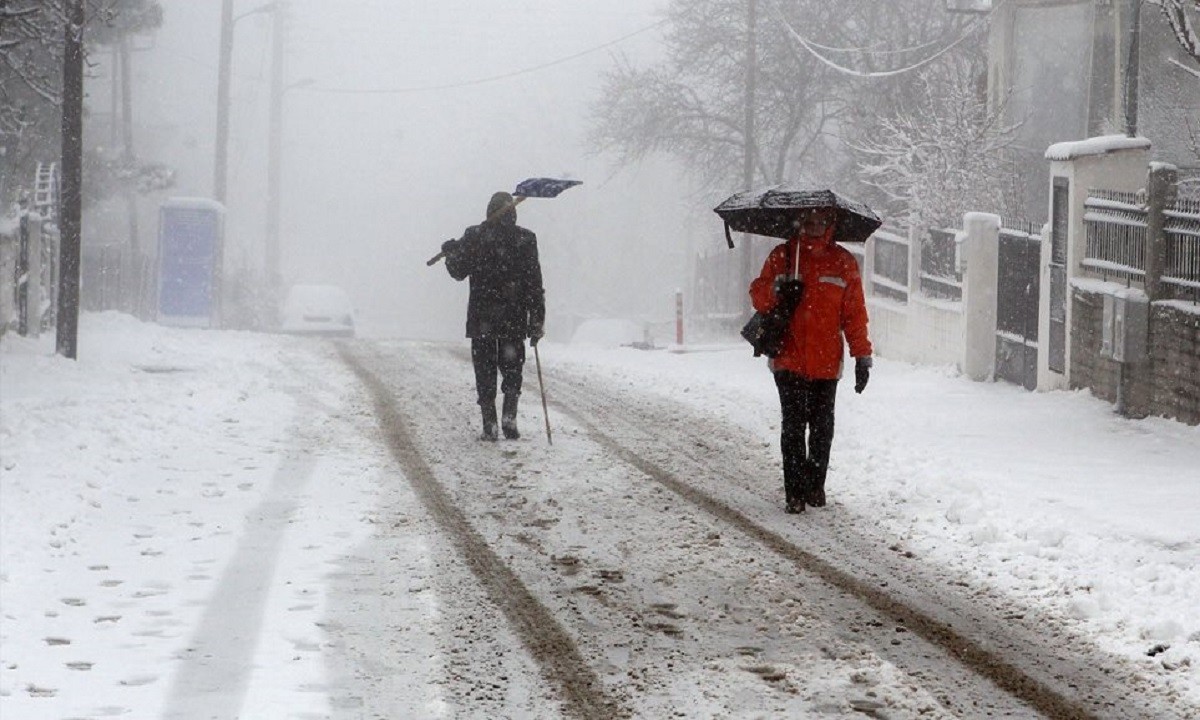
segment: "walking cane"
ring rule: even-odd
[[[538,349],[535,343],[533,346],[535,357],[535,361],[541,394],[546,431],[548,444],[552,445],[551,431],[548,416],[547,404]]]

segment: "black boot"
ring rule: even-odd
[[[796,514],[804,511],[805,495],[801,469],[804,464],[784,461],[784,478],[786,502],[785,511],[790,514]]]
[[[486,402],[480,404],[482,415],[482,419],[483,429],[481,439],[488,441],[494,441],[498,440],[498,435],[497,416],[494,402]]]
[[[505,439],[519,439],[520,435],[518,430],[516,417],[519,394],[513,393],[504,395],[502,411],[501,425]]]
[[[806,486],[805,499],[808,504],[814,507],[824,507],[826,504],[826,498],[824,488],[826,471],[810,460],[805,463],[807,477]]]

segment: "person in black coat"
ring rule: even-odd
[[[504,397],[500,424],[507,439],[520,438],[515,417],[522,385],[526,337],[535,346],[544,333],[545,308],[543,283],[535,233],[518,226],[513,195],[499,191],[490,198],[485,222],[468,228],[460,240],[450,240],[442,245],[449,274],[456,280],[471,279],[466,324],[466,336],[470,338],[478,401],[482,411],[483,440],[498,440],[496,406],[497,370],[502,378],[501,387]]]

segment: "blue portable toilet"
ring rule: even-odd
[[[225,208],[221,203],[207,198],[173,197],[160,205],[158,248],[156,318],[160,324],[185,327],[218,327],[220,323],[220,292]]]

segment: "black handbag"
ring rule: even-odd
[[[744,326],[741,331],[741,336],[752,346],[755,358],[764,355],[770,358],[776,357],[782,349],[783,340],[788,328],[791,313],[785,314],[773,310],[767,313],[756,312]]]
[[[755,358],[763,355],[774,359],[780,352],[799,298],[795,297],[791,303],[778,302],[774,308],[766,313],[756,312],[742,328],[740,334],[753,348]]]

